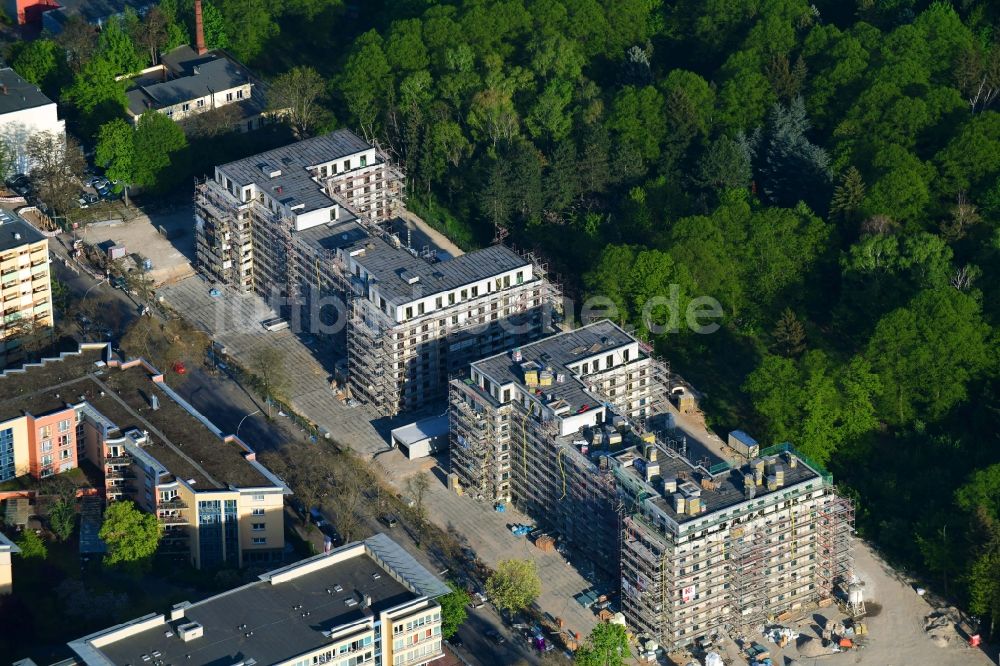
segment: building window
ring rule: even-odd
[[[69,446],[71,442],[69,434],[58,435],[58,446],[61,447]]]
[[[39,437],[43,439],[50,438],[51,436],[51,425],[47,425],[43,426],[39,429]]]
[[[168,118],[172,118],[174,112],[172,109],[168,109],[165,113],[165,114]]]
[[[182,106],[182,111],[188,111],[190,107],[190,104],[188,103],[183,103]]]
[[[252,540],[253,545],[265,545],[266,543],[266,537],[253,537]]]
[[[60,460],[67,460],[71,458],[71,452],[69,449],[65,449],[60,452]]]
[[[201,108],[204,107],[204,101],[203,99],[199,99],[198,101],[197,99],[196,106],[197,108]]]
[[[367,166],[367,157],[366,155],[362,155],[361,157],[360,155],[360,167],[364,167]]]
[[[411,307],[406,307],[405,312],[405,319],[409,319],[413,317],[413,308]]]
[[[260,502],[264,501],[264,494],[255,494],[252,496],[252,500],[256,502]]]
[[[233,99],[233,94],[232,92],[228,92],[227,94],[226,92],[226,100],[227,102],[231,102]]]
[[[255,531],[264,531],[266,527],[266,523],[252,523],[252,530]]]
[[[62,433],[70,431],[70,425],[71,423],[69,419],[67,419],[58,421],[58,431]]]
[[[351,168],[351,161],[346,159],[343,163],[343,170],[348,172]]]
[[[252,515],[257,516],[264,516],[265,514],[265,509],[261,508],[254,508],[252,511]]]
[[[51,455],[44,455],[41,459],[41,463],[43,466],[47,465],[51,465],[53,461],[53,456]]]
[[[52,450],[52,440],[48,439],[41,442],[40,450],[43,452],[47,452]]]
[[[241,88],[240,90],[237,90],[236,95],[237,99],[243,99],[244,97],[244,92]]]

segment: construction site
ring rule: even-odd
[[[603,321],[472,363],[468,378],[451,382],[452,465],[450,483],[455,490],[498,505],[509,502],[534,519],[563,546],[588,553],[597,575],[620,581],[621,611],[635,635],[673,649],[725,635],[754,631],[773,618],[831,597],[835,585],[847,581],[851,570],[852,505],[834,492],[830,477],[786,444],[763,450],[744,432],[730,434],[727,460],[690,462],[688,434],[676,421],[694,398],[638,340],[611,322]]]
[[[335,378],[347,399],[358,397],[378,416],[391,416],[445,401],[449,377],[475,359],[532,341],[552,331],[560,316],[561,293],[536,257],[498,245],[441,261],[430,247],[415,251],[389,230],[391,218],[401,209],[400,176],[382,152],[348,131],[341,130],[218,167],[213,178],[198,185],[195,198],[199,266],[209,277],[239,292],[253,291],[268,300],[286,316],[294,330],[338,336],[347,355],[347,377]]]

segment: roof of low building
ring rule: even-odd
[[[235,664],[251,658],[259,664],[279,663],[329,644],[329,631],[365,619],[364,599],[370,599],[370,612],[376,618],[382,612],[418,599],[444,595],[450,590],[383,533],[263,575],[258,581],[186,606],[182,620],[155,622],[144,630],[115,640],[113,634],[127,624],[69,643],[86,664],[141,665],[154,651],[159,662],[170,664]],[[203,636],[184,643],[179,637],[178,625],[197,621],[203,628]],[[100,636],[100,648],[92,642]]]
[[[213,55],[205,58],[178,77],[159,83],[141,86],[127,92],[129,111],[137,116],[150,109],[158,110],[210,96],[215,93],[235,88],[251,82],[249,71],[238,63],[222,55]]]
[[[391,430],[391,436],[394,441],[409,446],[427,440],[447,436],[449,432],[449,416],[447,412],[440,415],[426,418]]]
[[[36,85],[25,80],[15,71],[8,67],[0,68],[0,116],[11,113],[48,105],[53,103]]]

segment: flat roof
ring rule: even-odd
[[[432,579],[438,583],[432,592],[446,593],[448,589],[386,536],[378,534],[362,542],[356,542],[261,576],[259,581],[223,593],[185,607],[183,620],[157,623],[132,635],[95,648],[91,640],[116,628],[72,642],[70,646],[89,664],[99,663],[134,666],[145,663],[144,656],[157,652],[156,661],[168,664],[237,664],[251,658],[261,665],[278,663],[331,643],[325,632],[363,620],[369,615],[361,606],[365,594],[369,596],[371,614],[377,617],[382,612],[429,595],[420,585],[422,579]],[[179,637],[178,626],[190,622],[200,623],[205,631],[202,637],[184,643]],[[397,570],[390,559],[399,555],[397,551],[405,553]]]
[[[450,428],[449,414],[446,412],[441,415],[430,417],[393,429],[390,434],[392,439],[408,446],[429,439],[446,436],[449,434]]]
[[[354,255],[354,260],[364,267],[376,280],[379,293],[387,302],[398,305],[438,293],[453,290],[522,267],[529,266],[530,262],[506,246],[495,245],[435,263],[428,262],[404,248],[394,246],[381,238],[371,237],[356,242],[348,251],[364,250],[363,255]],[[409,282],[416,277],[416,283]]]
[[[666,481],[677,481],[678,487],[686,480],[696,485],[703,510],[697,515],[679,514],[673,508],[672,493],[657,493],[654,497],[646,499],[679,524],[698,519],[748,500],[744,491],[743,472],[749,472],[748,464],[738,468],[726,469],[714,475],[673,451],[658,446],[657,462],[660,468],[659,476]],[[793,469],[782,456],[780,460],[784,466],[784,483],[774,491],[769,491],[765,485],[756,486],[754,499],[786,491],[789,487],[811,479],[819,479],[821,475],[796,456],[796,465]],[[610,455],[618,462],[620,474],[640,482],[644,481],[641,470],[635,466],[635,461],[641,459],[641,452],[634,447]],[[702,479],[710,479],[712,483],[707,487],[701,485]]]
[[[235,441],[225,441],[225,435],[205,417],[186,403],[164,383],[152,381],[155,374],[140,362],[123,369],[112,359],[107,345],[89,345],[74,353],[0,374],[0,419],[7,420],[29,413],[38,416],[85,403],[113,424],[122,434],[131,429],[149,432],[149,442],[140,447],[176,477],[192,483],[193,489],[239,487],[283,487],[260,463],[246,459],[246,451]],[[152,397],[157,397],[158,409],[152,409]]]
[[[559,382],[554,377],[553,384],[536,389],[557,400],[564,400],[569,406],[569,414],[576,413],[585,406],[592,407],[602,404],[603,400],[588,390],[585,380],[579,379],[569,366],[582,359],[613,350],[635,342],[634,338],[610,320],[602,320],[574,330],[559,333],[519,348],[522,359],[519,363],[514,361],[511,352],[505,352],[471,363],[472,367],[502,385],[512,383],[525,387],[523,364],[530,363],[540,370],[550,367],[557,376],[562,375],[565,381]]]
[[[45,241],[45,236],[33,226],[21,217],[11,212],[3,210],[0,214],[0,252],[35,243]]]
[[[6,88],[0,96],[0,115],[48,105],[53,103],[36,85],[27,81],[10,67],[0,68],[0,84]]]
[[[218,166],[220,170],[236,181],[241,187],[252,183],[276,200],[303,205],[296,213],[302,213],[330,207],[338,202],[325,193],[321,184],[313,180],[310,168],[372,149],[371,145],[347,129],[339,129],[330,133],[301,141]],[[262,166],[282,172],[278,176],[270,177],[262,170]]]

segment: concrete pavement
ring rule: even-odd
[[[431,459],[411,461],[388,447],[385,439],[373,425],[364,407],[350,407],[336,398],[328,383],[335,357],[332,350],[305,343],[312,337],[287,330],[274,332],[264,330],[258,322],[274,314],[259,297],[223,291],[220,297],[213,298],[209,292],[215,285],[197,276],[161,288],[158,293],[174,309],[208,332],[218,342],[226,346],[228,354],[244,366],[249,366],[256,351],[266,346],[280,349],[285,355],[289,378],[288,400],[294,409],[331,433],[335,440],[370,458],[375,457],[397,489],[403,490],[407,477],[437,464]],[[439,466],[434,475],[435,480],[425,500],[429,518],[441,528],[458,533],[485,563],[494,566],[503,558],[525,557],[536,561],[543,583],[543,591],[538,605],[553,616],[563,618],[568,629],[586,635],[597,622],[592,613],[576,604],[572,597],[591,584],[558,553],[543,553],[525,539],[511,535],[506,525],[513,522],[531,522],[528,518],[514,513],[499,514],[486,505],[448,491],[444,484],[445,474]],[[327,355],[317,359],[316,353]]]

